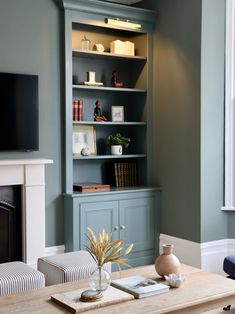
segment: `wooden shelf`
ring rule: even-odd
[[[109,126],[113,126],[117,125],[117,126],[121,125],[126,126],[132,125],[141,126],[145,126],[148,124],[145,122],[127,122],[129,121],[121,122],[115,122],[109,121],[105,122],[87,121],[73,121],[73,125],[89,125],[102,126],[102,127],[106,125]]]
[[[110,159],[115,159],[138,158],[145,158],[148,156],[145,154],[128,154],[124,155],[96,155],[82,156],[78,155],[80,156],[73,155],[73,160],[93,160]]]
[[[138,56],[120,55],[107,52],[88,51],[84,51],[79,49],[73,49],[72,52],[73,56],[85,57],[88,58],[88,57],[97,58],[108,60],[108,59],[119,60],[134,61],[141,61],[146,62],[147,60],[147,58],[143,56]]]
[[[73,89],[95,91],[116,92],[141,93],[146,93],[146,90],[142,89],[130,88],[124,88],[106,87],[102,86],[102,87],[95,86],[77,85],[72,85],[72,87]]]

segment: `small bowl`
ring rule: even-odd
[[[183,274],[179,273],[176,274],[174,273],[170,274],[167,276],[166,274],[164,277],[165,279],[171,287],[177,288],[181,286],[181,285],[185,280],[185,276]]]

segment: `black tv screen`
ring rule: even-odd
[[[39,124],[38,101],[38,76],[36,75],[17,74],[5,73],[0,73],[0,151],[35,151],[39,149]]]

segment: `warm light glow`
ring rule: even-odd
[[[106,18],[108,19],[105,19],[105,23],[107,23],[107,24],[115,26],[128,28],[133,29],[141,29],[141,24],[131,22],[127,20],[123,20],[110,18]]]

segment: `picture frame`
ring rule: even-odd
[[[112,120],[114,122],[124,122],[124,106],[112,106],[111,110]]]
[[[73,127],[73,155],[76,155],[81,156],[81,152],[82,148],[88,148],[89,154],[90,155],[97,155],[96,140],[96,132],[94,126],[86,125],[76,125],[74,126]]]

